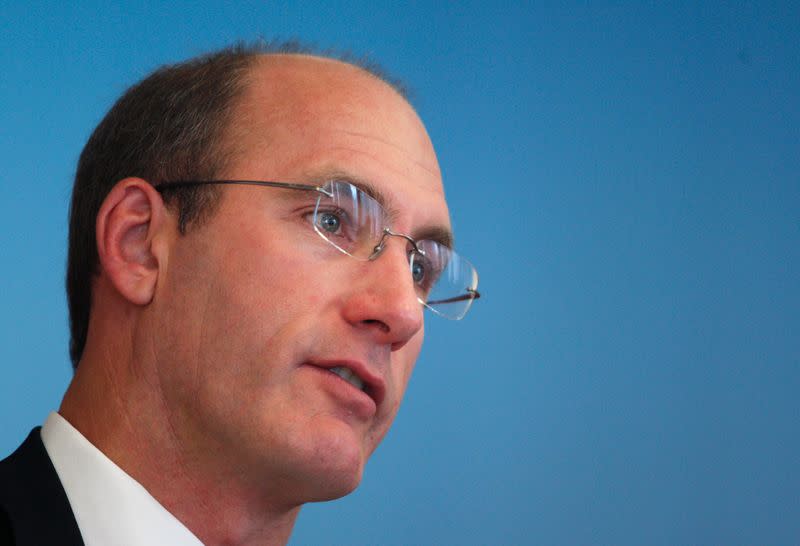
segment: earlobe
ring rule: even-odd
[[[153,240],[164,226],[165,212],[160,194],[146,181],[136,178],[127,178],[117,183],[102,203],[96,220],[96,238],[101,272],[124,298],[137,305],[147,305],[153,297],[159,272],[159,258],[154,250]]]

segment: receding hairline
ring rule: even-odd
[[[338,69],[349,72],[355,77],[362,77],[389,90],[416,114],[416,110],[411,103],[408,90],[399,82],[390,78],[376,65],[343,57],[329,56],[323,54],[300,52],[266,52],[256,54],[249,65],[245,77],[242,95],[246,94],[247,89],[257,77],[261,69],[266,71],[278,69],[282,66],[291,69],[293,64],[298,69],[303,66],[316,64],[322,67]]]
[[[238,118],[251,95],[261,83],[268,82],[271,86],[284,78],[274,76],[282,68],[286,68],[300,77],[303,72],[302,68],[317,65],[330,69],[337,69],[350,74],[353,79],[361,78],[387,91],[407,107],[422,129],[427,133],[425,126],[410,99],[408,91],[402,82],[385,74],[380,66],[368,60],[329,52],[303,51],[252,51],[240,78],[238,88],[230,103],[230,116],[218,135],[217,142],[223,157],[229,160],[238,154],[235,143]],[[319,77],[324,75],[305,69],[305,75]],[[224,168],[228,162],[224,158],[219,167]]]
[[[324,100],[322,96],[316,97],[306,95],[306,89],[313,93],[325,93],[341,91],[340,86],[352,85],[345,95],[354,96],[356,105],[362,100],[371,101],[376,108],[384,107],[373,102],[387,99],[400,105],[405,112],[408,120],[423,133],[435,159],[435,151],[424,123],[408,96],[405,88],[401,83],[386,76],[379,67],[363,60],[324,53],[300,51],[267,51],[252,54],[245,69],[241,74],[237,92],[230,102],[231,111],[225,126],[221,129],[217,142],[226,161],[220,166],[223,170],[243,151],[235,144],[242,138],[238,133],[251,115],[250,108],[262,109],[266,103],[271,114],[280,116],[279,112],[308,113],[308,109],[319,103],[317,99]],[[438,163],[434,160],[433,164],[425,168],[441,177]]]

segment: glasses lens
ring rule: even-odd
[[[370,196],[350,183],[334,181],[324,185],[325,194],[319,196],[313,219],[315,231],[341,251],[354,257],[365,260],[369,259],[381,238],[383,227],[386,223],[385,212],[381,205]]]
[[[410,263],[412,276],[418,287],[420,301],[436,313],[448,318],[457,320],[463,318],[471,306],[477,289],[478,277],[476,270],[469,261],[463,258],[454,251],[434,241],[425,240],[417,243],[423,254],[412,252]]]

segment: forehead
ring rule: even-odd
[[[233,149],[233,161],[225,176],[254,177],[295,181],[318,181],[328,175],[345,174],[353,178],[368,181],[381,190],[393,204],[413,204],[409,211],[416,217],[409,222],[426,222],[449,223],[439,167],[433,147],[422,123],[411,106],[389,85],[359,68],[334,60],[302,55],[271,55],[260,60],[253,69],[226,136]]]

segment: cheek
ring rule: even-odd
[[[309,257],[293,245],[278,242],[277,238],[271,241],[265,241],[263,237],[240,247],[228,250],[223,258],[225,265],[225,275],[230,281],[223,281],[223,287],[232,290],[231,300],[247,308],[253,308],[259,313],[279,314],[296,306],[305,301],[319,302],[317,277],[314,273],[314,264],[310,262]]]

